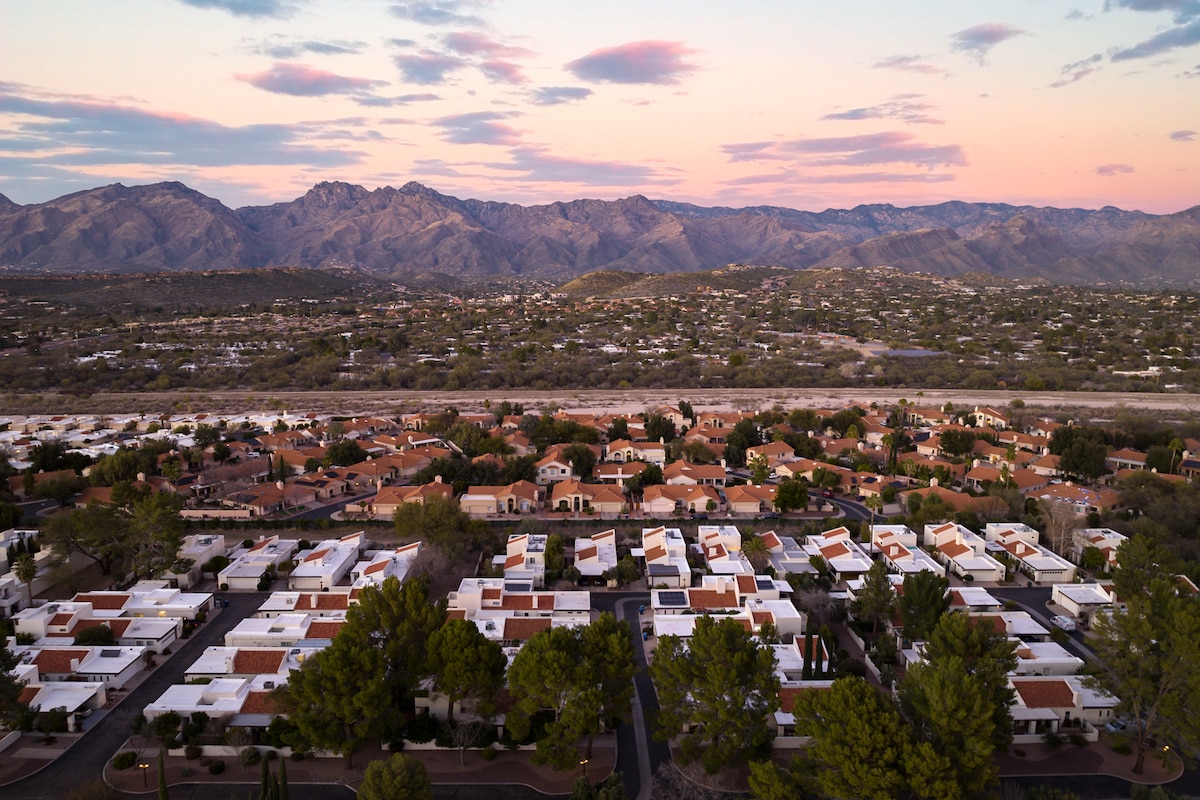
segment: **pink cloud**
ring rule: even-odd
[[[1122,174],[1130,174],[1135,172],[1134,166],[1122,163],[1114,163],[1098,166],[1095,170],[1096,174],[1105,177],[1113,177]]]
[[[237,80],[270,92],[295,96],[321,96],[335,94],[351,94],[368,90],[386,83],[385,82],[362,78],[339,75],[301,64],[285,63],[275,63],[270,70],[259,73],[234,75]]]
[[[565,65],[579,79],[608,83],[672,85],[679,83],[681,78],[694,72],[700,67],[686,60],[688,56],[700,52],[680,42],[658,41],[651,40],[629,43],[609,48],[600,48]]]

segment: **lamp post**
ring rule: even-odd
[[[144,787],[148,788],[147,770],[148,770],[150,765],[147,763],[139,763],[138,768],[141,772],[143,776]]]

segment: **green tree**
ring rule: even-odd
[[[964,456],[972,451],[976,440],[976,432],[965,429],[955,429],[951,428],[942,432],[940,436],[940,449],[948,455],[956,458]]]
[[[1059,468],[1067,474],[1078,475],[1090,480],[1094,480],[1108,472],[1106,461],[1109,444],[1108,434],[1102,429],[1088,426],[1075,425],[1062,427],[1054,431],[1049,442],[1050,453],[1060,456]]]
[[[724,452],[724,456],[729,466],[734,467],[744,467],[746,462],[747,449],[751,447],[762,443],[758,427],[754,421],[749,418],[738,421],[726,436],[726,446]]]
[[[877,632],[879,623],[890,617],[895,600],[896,594],[888,578],[886,563],[881,560],[873,563],[863,579],[863,584],[854,601],[854,612],[857,619],[870,624],[872,633]]]
[[[751,471],[751,482],[755,485],[762,485],[766,483],[770,476],[771,471],[768,459],[763,454],[758,454],[749,459],[748,464]]]
[[[780,511],[785,513],[790,511],[806,509],[809,501],[807,480],[803,479],[783,478],[776,488],[775,505]]]
[[[115,645],[117,641],[113,631],[108,625],[102,624],[84,628],[74,636],[73,644],[83,646],[108,646]]]
[[[427,673],[426,653],[429,639],[446,621],[445,599],[432,603],[428,594],[428,577],[420,576],[401,583],[394,577],[388,578],[378,587],[366,587],[360,592],[357,603],[348,610],[345,624],[338,634],[361,647],[377,651],[382,655],[384,681],[390,702],[398,706],[406,700]]]
[[[343,630],[333,640],[331,646],[314,654],[299,670],[292,670],[284,694],[288,715],[303,742],[313,748],[339,753],[345,757],[346,768],[351,768],[353,751],[381,731],[387,710],[391,706],[383,650],[363,645],[353,636],[346,636]]]
[[[663,740],[682,735],[681,750],[686,761],[699,759],[709,773],[731,763],[741,763],[764,754],[769,748],[770,736],[766,718],[779,706],[779,682],[774,672],[774,654],[770,647],[760,643],[740,625],[728,618],[718,619],[705,615],[697,618],[692,638],[687,643],[672,634],[661,637],[650,671],[659,698],[660,708],[655,736]]]
[[[931,632],[925,643],[924,658],[930,664],[935,666],[952,659],[959,668],[979,682],[987,697],[992,714],[992,745],[997,748],[1005,748],[1012,740],[1011,706],[1014,698],[1014,692],[1007,680],[1008,673],[1015,669],[1017,664],[1016,643],[1008,638],[1003,628],[997,628],[990,619],[969,617],[963,614],[944,614]]]
[[[916,641],[923,641],[935,627],[940,619],[949,609],[951,601],[949,590],[949,582],[945,577],[926,570],[905,575],[899,603],[900,616],[906,638]]]
[[[632,683],[635,666],[631,632],[628,625],[606,612],[589,625],[575,628],[555,628],[537,633],[516,656],[508,674],[509,691],[517,701],[516,714],[510,714],[509,723],[519,736],[528,730],[529,718],[541,710],[553,711],[554,719],[538,742],[537,761],[563,769],[574,766],[578,761],[577,742],[586,737],[589,758],[592,737],[603,728],[605,721],[627,721],[631,719]]]
[[[586,482],[591,481],[597,458],[595,453],[587,444],[576,443],[563,448],[562,457],[570,462],[574,474],[578,476],[581,481]]]
[[[182,542],[185,524],[180,514],[183,499],[167,493],[156,492],[140,500],[134,502],[128,523],[126,560],[135,578],[143,573],[148,577],[155,577],[170,569],[176,560]]]
[[[500,645],[488,640],[473,622],[459,619],[451,619],[429,636],[427,646],[429,661],[429,670],[433,676],[435,688],[447,696],[450,704],[449,719],[453,720],[454,707],[457,702],[469,698],[480,701],[485,707],[491,704],[503,683],[507,660]]]
[[[158,800],[169,800],[169,793],[166,779],[164,761],[163,751],[160,747],[158,754],[157,765],[157,796]]]
[[[812,737],[807,754],[817,763],[816,781],[821,793],[828,797],[854,798],[862,800],[890,800],[904,795],[907,786],[906,763],[909,759],[909,732],[895,706],[860,677],[844,677],[836,680],[828,691],[803,693],[795,704],[796,733]]]
[[[28,553],[24,553],[19,556],[13,565],[13,572],[18,581],[25,584],[27,595],[27,607],[32,607],[33,603],[32,584],[37,576],[38,569],[34,556]]]
[[[111,574],[114,565],[128,554],[127,532],[129,523],[128,512],[115,506],[99,503],[89,503],[85,508],[73,510],[64,515],[57,515],[48,521],[43,538],[59,559],[65,561],[74,553],[84,555],[98,564],[105,575]]]
[[[995,740],[993,700],[983,679],[976,673],[970,671],[957,655],[910,665],[900,689],[901,705],[919,741],[930,744],[930,751],[946,756],[940,770],[927,769],[922,775],[922,783],[937,786],[942,799],[979,797],[996,783],[996,768],[992,761]],[[947,787],[955,788],[947,794]]]
[[[67,506],[74,495],[86,487],[87,483],[84,479],[74,476],[54,477],[36,482],[33,493],[34,498],[54,500],[62,509]]]
[[[9,730],[19,729],[18,719],[29,709],[27,705],[19,701],[24,685],[24,681],[18,681],[11,672],[19,664],[19,660],[5,645],[5,640],[0,637],[0,727]]]
[[[580,633],[574,628],[558,627],[536,633],[517,654],[508,672],[509,692],[516,700],[516,706],[508,717],[508,725],[518,737],[528,734],[531,716],[546,709],[554,714],[537,744],[536,760],[562,770],[572,767],[578,763],[577,742],[600,731],[603,698],[587,666]]]
[[[1193,599],[1179,596],[1174,592],[1166,575],[1160,573],[1150,580],[1145,591],[1127,596],[1127,610],[1114,609],[1111,615],[1097,615],[1093,623],[1094,672],[1089,683],[1120,698],[1117,709],[1133,721],[1133,736],[1135,747],[1135,773],[1142,773],[1147,744],[1151,737],[1168,743],[1186,753],[1194,753],[1200,745],[1200,732],[1195,723],[1193,709],[1200,707],[1200,605]]]
[[[626,621],[618,620],[611,612],[603,612],[590,624],[581,630],[581,640],[586,665],[591,674],[591,681],[601,690],[603,718],[607,724],[626,723],[632,720],[632,705],[634,693],[633,680],[636,669],[636,663],[630,626]]]
[[[749,762],[749,787],[754,800],[794,800],[812,795],[816,791],[815,778],[811,762],[794,755],[787,768],[780,767],[770,760]]]
[[[465,553],[471,541],[474,530],[470,516],[462,510],[456,499],[439,495],[434,495],[426,498],[423,503],[403,503],[398,506],[393,517],[394,525],[397,535],[405,539],[423,539],[425,543],[440,548],[450,559],[456,559]]]
[[[394,753],[386,760],[373,760],[367,767],[358,793],[364,800],[433,800],[433,790],[424,765],[421,761],[401,753]]]
[[[326,449],[325,460],[328,464],[338,466],[348,466],[366,461],[367,452],[355,440],[344,440],[335,443]]]

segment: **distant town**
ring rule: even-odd
[[[650,276],[599,272],[559,286],[543,280],[467,282],[444,277],[398,285],[348,271],[287,270],[118,277],[0,278],[3,408],[14,413],[41,413],[51,401],[68,410],[96,410],[87,399],[97,393],[188,392],[199,409],[204,393],[235,389],[267,396],[282,391],[505,390],[750,389],[780,387],[873,387],[914,392],[928,389],[1163,393],[1200,391],[1199,299],[1194,293],[1055,286],[980,276],[943,278],[886,268],[808,271],[736,266],[709,272]],[[133,407],[129,411],[161,412],[172,409]]]
[[[1115,409],[1102,423],[1029,407],[920,402],[706,411],[681,400],[631,412],[524,406],[510,401],[368,418],[322,412],[59,414],[5,417],[1,434],[8,478],[0,601],[7,631],[3,757],[6,797],[36,797],[62,763],[94,763],[106,786],[134,792],[149,776],[173,782],[279,779],[275,760],[297,781],[352,783],[368,796],[380,780],[415,774],[434,785],[521,779],[537,791],[581,797],[671,797],[682,772],[708,791],[749,791],[754,797],[861,796],[983,796],[1006,784],[1040,791],[1039,776],[1104,773],[1120,780],[1174,784],[1198,741],[1187,716],[1200,674],[1197,533],[1200,528],[1200,423]],[[1089,768],[1072,767],[1075,750],[1089,751]]]

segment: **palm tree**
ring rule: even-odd
[[[1172,438],[1167,446],[1171,452],[1170,471],[1173,475],[1176,470],[1176,459],[1180,458],[1186,447],[1185,443],[1180,438]]]
[[[37,575],[37,565],[33,555],[26,553],[18,557],[13,566],[13,571],[18,580],[26,585],[28,602],[28,606],[32,607],[33,603],[32,590],[32,583],[35,579]]]

